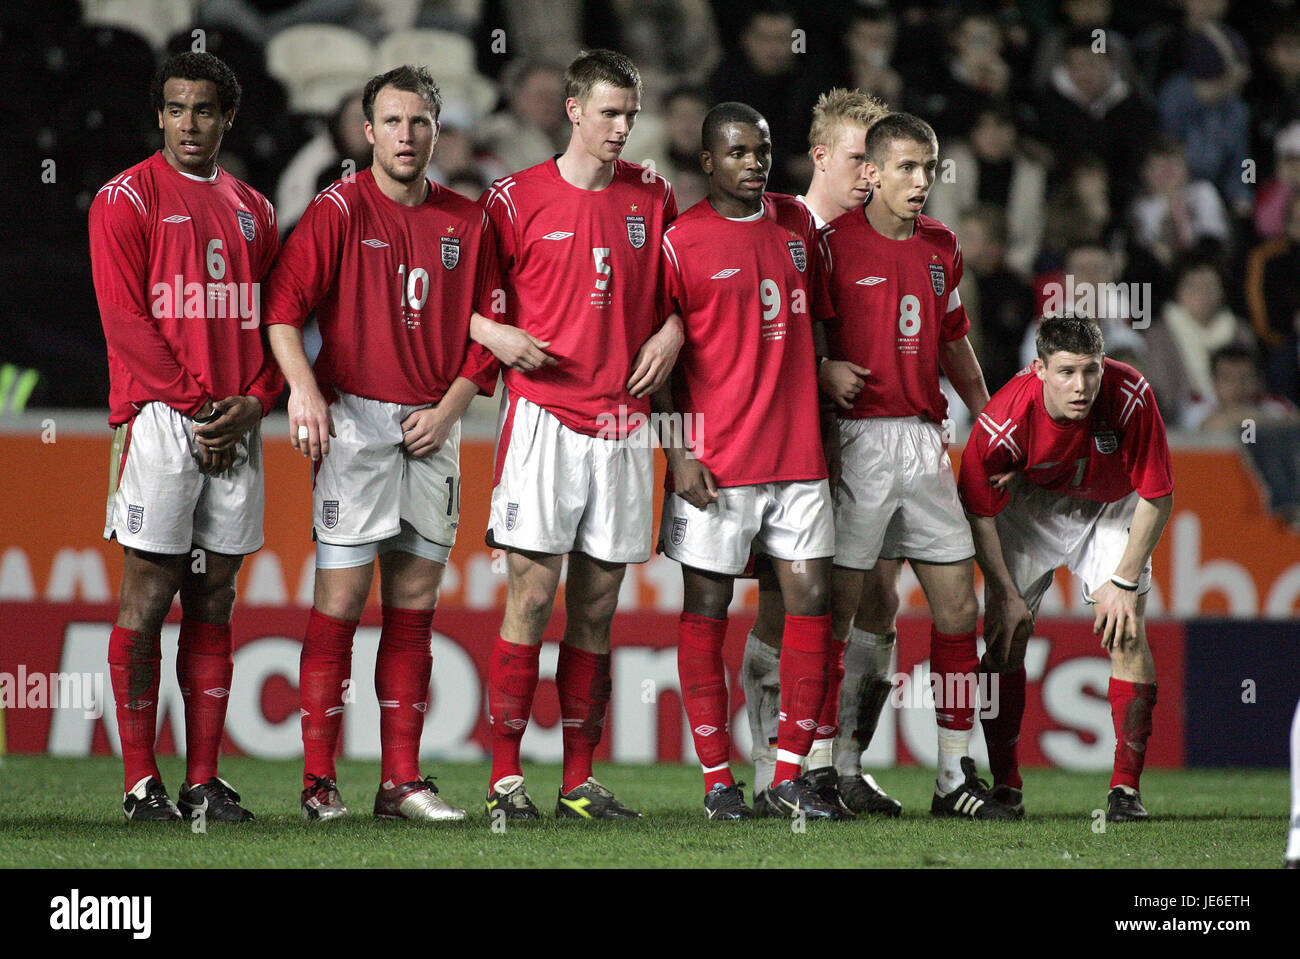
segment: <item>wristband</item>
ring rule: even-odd
[[[817,369],[820,370],[821,366],[828,360],[830,359],[829,356],[821,356],[817,358]]]
[[[200,417],[198,416],[192,417],[193,422],[197,424],[203,425],[216,421],[221,415],[221,411],[215,408],[207,417]]]
[[[1138,588],[1138,583],[1129,581],[1116,575],[1112,575],[1110,578],[1111,583],[1124,590],[1129,591],[1136,591]]]

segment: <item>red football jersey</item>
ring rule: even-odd
[[[324,344],[313,368],[323,392],[338,390],[384,402],[411,404],[437,402],[458,375],[473,380],[483,393],[493,393],[499,366],[487,349],[468,340],[471,312],[492,318],[492,299],[501,285],[492,228],[482,208],[460,194],[433,183],[424,202],[411,208],[382,194],[370,169],[336,182],[317,195],[295,228],[268,279],[266,323],[300,326],[315,308]]]
[[[827,475],[819,428],[817,377],[811,324],[830,315],[815,251],[816,233],[811,214],[803,204],[789,196],[769,194],[763,198],[763,211],[753,219],[733,220],[719,215],[705,198],[670,225],[663,239],[666,307],[681,314],[686,337],[673,378],[674,408],[693,417],[686,439],[721,487],[822,479]]]
[[[947,416],[947,402],[939,384],[939,344],[964,337],[970,325],[957,290],[963,271],[961,251],[955,234],[940,222],[924,215],[918,216],[913,236],[905,240],[886,239],[868,223],[864,206],[841,215],[823,229],[821,247],[835,319],[827,325],[831,358],[851,361],[872,371],[851,409],[838,411],[842,418],[923,416],[941,424]]]
[[[1118,501],[1135,490],[1146,500],[1173,493],[1173,477],[1165,427],[1151,389],[1144,377],[1132,367],[1106,357],[1098,396],[1088,418],[1078,422],[1057,422],[1050,417],[1044,405],[1042,383],[1029,366],[996,392],[978,418],[961,459],[959,489],[966,510],[980,516],[995,516],[1009,501],[1009,492],[989,485],[989,476],[1016,470],[1028,482],[1061,493],[1104,503]]]
[[[631,413],[649,414],[649,398],[634,399],[625,388],[637,351],[656,329],[656,295],[659,283],[660,246],[664,228],[678,213],[670,186],[664,178],[636,164],[616,160],[613,181],[601,191],[587,191],[571,185],[561,175],[554,159],[495,181],[480,200],[494,222],[505,280],[507,321],[551,344],[547,350],[558,362],[527,373],[506,369],[504,382],[509,389],[551,412],[567,427],[588,435],[622,435]]]
[[[88,215],[93,279],[107,344],[110,379],[110,425],[128,422],[145,402],[160,401],[187,415],[194,415],[210,400],[236,395],[255,395],[269,411],[282,387],[280,372],[269,349],[264,349],[260,320],[260,284],[280,248],[273,207],[263,195],[218,167],[213,180],[202,180],[173,169],[160,152],[113,178],[97,193]]]

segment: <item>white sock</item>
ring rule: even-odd
[[[961,770],[961,759],[969,754],[970,730],[954,730],[938,727],[938,764],[937,787],[939,794],[946,795],[961,785],[965,778]]]
[[[811,770],[831,766],[833,754],[834,738],[813,739],[807,759],[806,769]]]
[[[742,665],[741,678],[746,701],[746,711],[752,738],[751,758],[755,766],[755,792],[761,792],[772,784],[776,760],[776,749],[769,743],[776,739],[779,722],[779,663],[780,651],[765,644],[751,631],[747,636]]]
[[[890,680],[896,633],[878,634],[855,627],[851,629],[844,651],[843,662],[845,672],[838,719],[839,731],[835,740],[834,756],[836,769],[843,778],[862,775],[861,756],[870,743],[870,739],[887,698],[878,684]],[[865,741],[860,741],[854,735],[860,728],[866,732]]]
[[[1286,859],[1300,859],[1300,702],[1298,702],[1291,730],[1291,825],[1286,855]]]

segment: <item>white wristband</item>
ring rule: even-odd
[[[1117,575],[1113,575],[1109,578],[1113,584],[1122,589],[1129,591],[1137,591],[1139,584],[1125,579]]]

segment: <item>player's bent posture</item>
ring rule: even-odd
[[[505,279],[507,322],[548,345],[554,365],[506,371],[487,541],[508,552],[508,589],[503,623],[491,655],[488,682],[494,756],[486,810],[522,820],[539,816],[525,789],[519,756],[537,682],[540,645],[553,608],[564,556],[568,554],[565,630],[556,673],[563,727],[564,769],[555,814],[586,819],[638,818],[592,776],[592,756],[601,738],[610,691],[610,626],[627,562],[644,562],[651,554],[653,462],[647,428],[629,434],[629,428],[649,418],[648,396],[666,379],[681,343],[680,320],[672,318],[655,331],[660,241],[665,226],[677,213],[667,180],[619,158],[640,107],[641,77],[629,59],[600,49],[577,57],[566,71],[566,112],[573,130],[563,155],[494,182],[481,201],[495,225]]]
[[[821,388],[838,403],[841,463],[835,494],[836,550],[832,580],[832,612],[837,636],[844,642],[863,594],[867,571],[881,559],[910,561],[932,612],[930,655],[938,728],[938,770],[932,815],[1003,820],[1014,815],[988,795],[968,754],[977,696],[976,600],[973,583],[974,547],[961,505],[942,430],[948,406],[938,380],[941,368],[973,414],[989,399],[980,367],[967,337],[969,323],[957,291],[963,272],[960,247],[951,229],[920,213],[934,180],[938,142],[930,125],[912,115],[895,113],[878,120],[868,132],[864,149],[873,192],[869,203],[834,220],[822,233],[828,288],[836,319],[827,325],[831,356],[819,368]],[[891,614],[897,606],[896,564],[888,577],[879,577],[880,610]]]
[[[780,665],[780,717],[773,785],[767,790],[764,812],[782,817],[839,818],[839,808],[823,801],[801,773],[824,697],[830,632],[828,577],[834,548],[829,483],[820,437],[812,321],[824,320],[828,311],[818,276],[815,227],[810,212],[793,197],[764,194],[773,150],[767,120],[746,104],[730,102],[714,106],[703,122],[701,162],[710,184],[709,196],[682,215],[663,236],[665,307],[681,315],[686,341],[671,386],[656,395],[656,406],[691,423],[691,448],[678,437],[665,444],[673,490],[665,496],[661,529],[662,550],[683,565],[684,605],[678,628],[678,661],[682,698],[705,779],[704,807],[710,819],[742,819],[754,816],[729,768],[728,698],[722,652],[735,577],[743,571],[753,550],[769,557],[780,585],[786,611]]]
[[[240,100],[240,85],[225,63],[210,54],[188,53],[170,58],[153,78],[151,96],[165,144],[160,152],[113,178],[97,194],[88,215],[93,277],[107,343],[111,382],[110,423],[115,428],[105,539],[117,538],[125,553],[119,613],[109,641],[108,657],[125,772],[124,813],[131,820],[177,820],[200,809],[208,821],[252,820],[234,789],[218,776],[218,756],[232,676],[230,623],[237,576],[244,555],[262,547],[264,502],[260,424],[281,388],[278,370],[264,346],[258,316],[259,283],[277,254],[278,238],[272,204],[216,164],[223,135],[232,125]],[[179,590],[182,612],[176,670],[185,708],[186,774],[176,807],[166,793],[154,756],[159,679],[161,626]]]
[[[335,757],[351,666],[352,641],[370,591],[378,555],[383,618],[374,679],[380,709],[381,783],[373,806],[376,817],[425,820],[464,819],[465,812],[444,800],[431,780],[420,777],[418,751],[429,699],[432,621],[443,574],[459,523],[459,419],[476,392],[493,393],[498,367],[485,348],[470,343],[471,324],[486,324],[499,283],[495,244],[486,215],[473,201],[428,181],[424,175],[437,139],[441,97],[427,70],[403,66],[370,79],[364,91],[365,134],[374,147],[371,168],[336,182],[317,195],[289,239],[269,279],[268,336],[291,389],[288,412],[295,446],[315,462],[313,517],[316,557],[315,595],[301,654],[300,682],[305,763],[301,809],[307,819],[327,819],[348,813],[336,785]],[[323,343],[314,372],[303,350],[302,323],[315,309]]]
[[[889,677],[893,648],[893,608],[882,610],[877,598],[881,568],[898,569],[897,561],[881,560],[865,574],[863,598],[846,643],[833,641],[828,661],[827,696],[807,761],[809,779],[826,801],[840,805],[844,814],[865,812],[898,816],[902,804],[885,793],[859,762],[890,689]],[[847,211],[861,207],[871,195],[865,144],[867,129],[889,111],[878,100],[857,90],[834,89],[823,94],[815,105],[809,139],[814,171],[806,196],[798,197],[811,212],[818,230]],[[757,620],[746,641],[742,671],[756,776],[756,791],[761,793],[772,783],[778,731],[779,663],[784,613],[779,584],[765,559],[757,563],[760,590]],[[838,428],[832,419],[830,435],[833,485],[838,471]],[[830,766],[834,743],[836,767]]]
[[[1139,796],[1139,783],[1156,700],[1156,676],[1144,622],[1145,597],[1150,588],[1150,558],[1172,510],[1173,477],[1163,421],[1148,383],[1135,369],[1105,357],[1101,331],[1094,321],[1069,317],[1044,319],[1038,331],[1036,360],[997,392],[977,420],[962,458],[960,487],[986,583],[985,624],[986,651],[983,670],[1000,673],[998,715],[982,718],[996,791],[1012,807],[1024,810],[1016,752],[1024,706],[1024,656],[1037,608],[1058,567],[1066,566],[1082,580],[1085,600],[1097,606],[1094,629],[1111,658],[1112,674],[1108,691],[1117,741],[1107,812],[1108,821],[1148,819]]]

